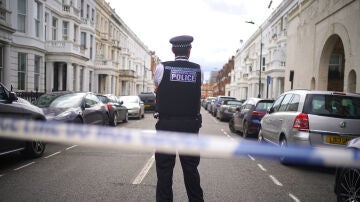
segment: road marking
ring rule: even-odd
[[[155,156],[153,155],[152,155],[144,167],[138,175],[134,180],[132,183],[133,184],[140,184],[145,177],[148,172],[152,166],[155,160]]]
[[[250,155],[247,156],[252,160],[255,161],[255,158]]]
[[[267,171],[261,164],[257,164],[259,168],[263,171]]]
[[[275,184],[279,186],[283,186],[282,183],[279,182],[274,176],[270,175],[269,176],[274,183]]]
[[[79,145],[74,145],[72,146],[65,149],[67,150],[77,147]]]
[[[290,193],[289,192],[289,197],[290,197],[296,202],[300,202],[300,200],[294,195]]]
[[[224,133],[225,137],[226,136],[232,140],[235,140],[223,129],[220,130]]]
[[[46,159],[61,153],[60,151],[57,152],[52,154],[48,156],[44,157]]]
[[[16,171],[31,165],[35,163],[36,162],[32,162],[30,163],[29,163],[20,167],[14,169],[14,171]]]

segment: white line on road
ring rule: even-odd
[[[155,157],[156,156],[152,155],[144,167],[138,175],[134,180],[132,183],[133,184],[140,184],[152,166],[154,162],[155,158]]]
[[[259,168],[263,171],[267,171],[261,164],[257,164]]]
[[[255,158],[250,155],[247,156],[252,160],[255,161]]]
[[[65,149],[67,150],[77,147],[79,145],[74,145],[72,146]]]
[[[282,183],[279,182],[274,176],[270,175],[269,176],[274,183],[275,184],[279,186],[283,186]]]
[[[35,163],[36,162],[32,162],[30,163],[29,163],[20,167],[14,169],[14,171],[16,171],[31,165]]]
[[[60,151],[57,152],[52,154],[48,156],[44,157],[46,159],[61,153]]]
[[[289,192],[289,197],[290,197],[296,202],[300,202],[300,200],[294,195],[290,193]]]

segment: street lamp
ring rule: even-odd
[[[262,28],[263,27],[259,26],[260,32],[260,62],[259,77],[259,82],[258,97],[259,99],[261,96],[261,78],[262,66],[261,62],[262,64]],[[253,21],[245,21],[245,23],[256,25]]]

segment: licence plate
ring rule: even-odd
[[[150,105],[148,104],[143,105],[146,107],[150,107]]]
[[[326,138],[326,142],[332,144],[338,144],[343,145],[347,144],[348,141],[352,139],[353,138],[345,137],[341,137],[331,136],[327,136]]]

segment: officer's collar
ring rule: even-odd
[[[177,56],[176,55],[175,60],[179,60],[188,61],[188,57],[186,56]]]

